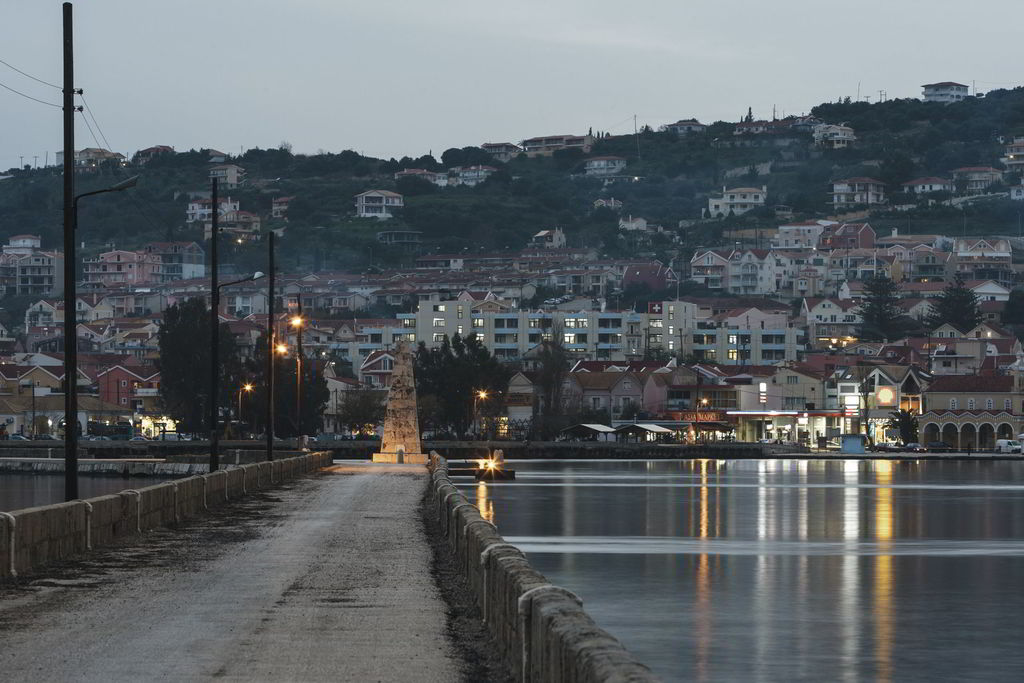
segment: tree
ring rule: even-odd
[[[1010,291],[1009,297],[1003,310],[1001,319],[1004,324],[1015,325],[1019,325],[1024,324],[1024,290],[1015,289]]]
[[[975,327],[981,322],[982,318],[978,305],[978,299],[976,294],[966,286],[959,272],[952,282],[948,283],[940,296],[933,300],[929,313],[926,318],[925,323],[931,330],[947,323],[962,332],[967,332]]]
[[[421,341],[416,353],[415,368],[417,399],[433,407],[432,428],[447,429],[462,437],[466,434],[476,417],[476,413],[494,415],[500,403],[501,397],[507,387],[508,371],[488,350],[473,333],[464,339],[457,334],[449,340],[446,335],[439,347],[429,348]],[[482,390],[488,397],[482,400],[474,399]]]
[[[344,398],[340,406],[338,419],[340,424],[353,433],[359,433],[366,429],[371,429],[383,421],[385,405],[383,398],[383,392],[369,389],[344,391]]]
[[[330,393],[323,375],[321,361],[311,358],[303,359],[301,384],[297,382],[297,364],[294,356],[275,354],[274,361],[275,384],[274,403],[274,435],[286,438],[303,434],[315,434],[323,430],[323,415],[330,398]],[[247,378],[255,387],[252,398],[252,406],[266,406],[266,334],[258,340],[253,358],[247,365]],[[265,431],[264,412],[257,409],[252,422],[261,424],[261,429]],[[296,390],[301,388],[301,420],[296,417]]]
[[[210,401],[209,381],[210,375],[210,313],[204,300],[194,298],[169,307],[166,311],[158,335],[160,357],[158,367],[161,373],[160,394],[166,410],[175,419],[181,431],[196,432],[207,432]],[[219,358],[221,368],[218,401],[220,406],[230,406],[240,385],[241,365],[234,337],[226,324],[221,324]]]
[[[561,428],[558,419],[564,413],[564,382],[569,370],[569,356],[564,346],[560,329],[554,329],[551,341],[543,341],[538,356],[536,382],[540,389],[540,397],[538,412],[540,434],[542,438],[550,438],[556,430]]]
[[[890,412],[890,417],[886,424],[887,429],[899,431],[901,442],[905,444],[917,442],[919,437],[919,425],[918,418],[908,410],[901,409]]]
[[[891,339],[898,335],[899,331],[898,320],[903,313],[897,304],[897,297],[898,287],[890,278],[883,276],[878,276],[865,281],[865,297],[864,302],[858,311],[863,320],[860,330],[861,339],[869,341],[878,341]]]

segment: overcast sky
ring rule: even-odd
[[[986,90],[1021,84],[1019,0],[863,0],[854,4],[808,0],[726,3],[708,0],[309,0],[83,0],[75,4],[76,83],[113,149],[128,154],[151,145],[168,144],[179,150],[209,146],[226,152],[291,143],[295,152],[351,149],[381,157],[440,153],[449,147],[593,130],[632,132],[633,116],[654,126],[693,116],[705,122],[737,119],[750,105],[757,117],[807,112],[814,104],[860,93],[876,100],[881,89],[890,97],[916,97],[923,83],[953,79]],[[61,84],[61,3],[56,0],[0,0],[0,59],[51,84]],[[61,111],[0,89],[0,169],[51,157],[62,143]],[[33,81],[0,64],[0,83],[51,103],[60,103],[60,91]],[[76,147],[96,146],[85,124],[79,119]]]

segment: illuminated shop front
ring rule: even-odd
[[[728,416],[737,420],[737,440],[755,442],[764,439],[794,442],[816,447],[821,439],[833,438],[839,436],[844,416],[841,410],[737,410],[727,412]]]

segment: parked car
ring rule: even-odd
[[[59,439],[50,434],[39,434],[34,437],[35,440],[50,440],[55,441]]]
[[[1022,445],[1020,441],[1013,439],[1000,439],[996,441],[995,451],[999,453],[1022,453]]]
[[[890,453],[904,452],[906,449],[903,444],[892,442],[882,442],[874,444],[873,450],[877,452],[892,452]]]
[[[908,452],[912,452],[921,453],[926,452],[926,448],[921,444],[917,442],[912,442],[905,445],[904,450]]]
[[[127,440],[131,442],[150,441],[150,439],[144,436],[134,436]]]
[[[952,452],[953,448],[946,443],[942,441],[933,441],[926,444],[926,448],[927,452]]]
[[[29,441],[29,438],[21,434],[12,434],[9,436],[9,440],[24,441]]]

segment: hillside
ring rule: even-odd
[[[610,184],[582,175],[584,155],[577,151],[556,152],[552,157],[518,158],[500,165],[476,147],[449,150],[440,158],[375,160],[350,151],[299,156],[286,149],[252,150],[229,160],[247,169],[247,183],[239,189],[221,192],[240,201],[242,209],[268,218],[273,197],[294,196],[280,253],[284,268],[348,269],[411,260],[411,255],[384,247],[374,239],[378,229],[422,230],[426,251],[519,249],[535,231],[557,225],[565,229],[570,246],[599,245],[612,256],[645,251],[667,259],[669,250],[716,243],[725,227],[773,227],[779,220],[770,208],[677,230],[678,222],[699,220],[709,195],[725,185],[768,186],[768,206],[786,205],[797,219],[829,215],[829,180],[865,174],[887,182],[890,193],[911,177],[946,176],[957,166],[997,165],[1002,152],[998,136],[1024,133],[1024,87],[950,105],[896,99],[876,104],[843,102],[820,104],[811,113],[827,123],[845,123],[856,129],[857,143],[848,149],[827,150],[811,146],[809,134],[795,134],[787,146],[740,146],[743,136],[732,136],[733,123],[714,123],[705,134],[682,137],[645,127],[639,136],[599,136],[591,155],[624,156],[627,177]],[[188,193],[208,190],[208,154],[192,151],[157,157],[141,168],[111,169],[78,177],[79,192],[103,186],[134,172],[142,175],[137,188],[127,192],[90,198],[81,205],[79,233],[86,257],[113,246],[131,249],[151,240],[202,240],[201,227],[184,223]],[[46,247],[59,246],[61,231],[61,186],[59,169],[14,170],[0,184],[0,238],[19,233],[41,234]],[[964,229],[964,210],[937,206],[899,213],[873,213],[874,225],[914,231],[957,233]],[[394,181],[394,172],[406,168],[438,169],[485,162],[501,169],[477,187],[436,187],[415,177]],[[966,210],[966,232],[1016,232],[1020,206],[1005,199],[971,205]],[[352,218],[353,195],[373,187],[403,192],[407,207],[388,223]],[[643,217],[666,228],[668,233],[641,240],[620,238],[615,212],[592,208],[597,198],[623,201],[621,214]],[[225,260],[246,268],[264,263],[263,247],[257,244],[231,245]]]

